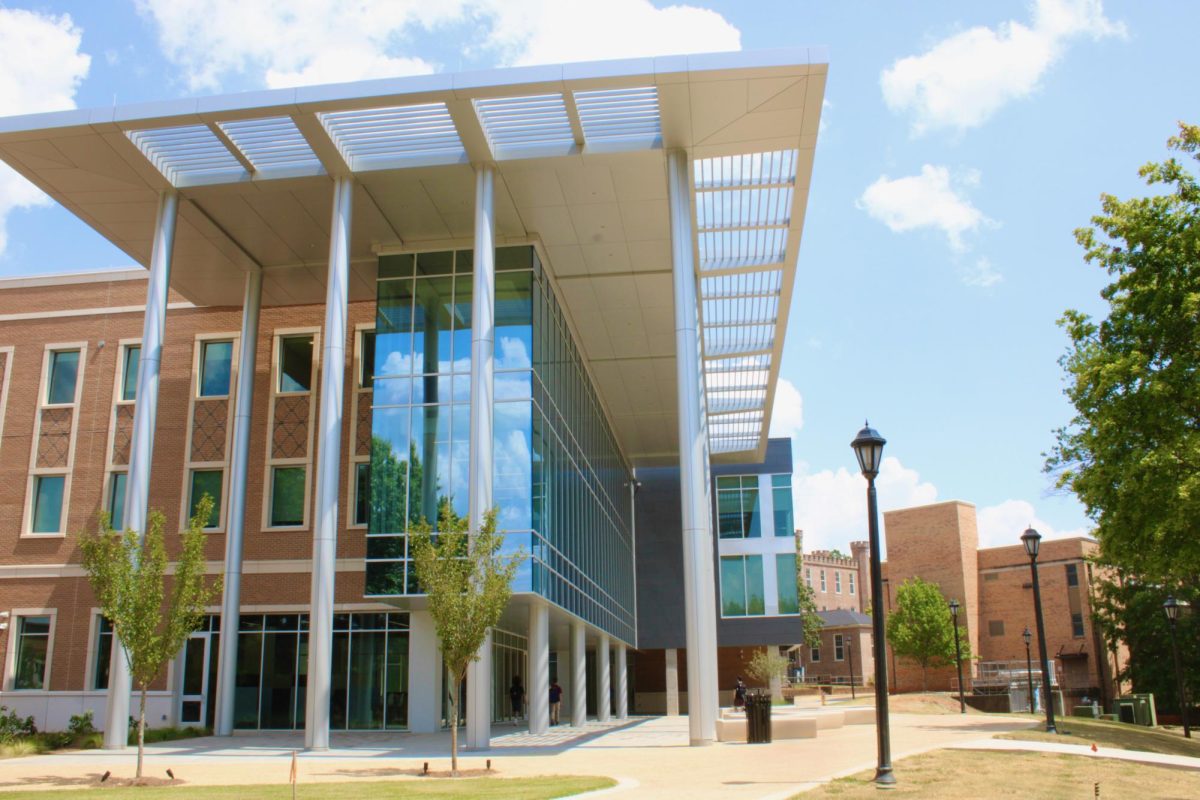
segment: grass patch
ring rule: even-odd
[[[586,776],[546,776],[531,778],[495,778],[427,779],[398,781],[301,784],[297,787],[296,797],[308,800],[373,800],[377,798],[446,798],[492,800],[549,800],[613,786],[616,782],[610,778]],[[290,785],[255,785],[251,786],[204,786],[138,787],[106,789],[102,797],[118,800],[129,798],[140,800],[174,800],[200,798],[254,797],[267,799],[290,800],[292,793]],[[79,798],[79,789],[60,791],[38,791],[5,793],[6,800],[48,800],[52,798]]]
[[[940,750],[900,760],[895,766],[897,787],[887,793],[887,797],[918,797],[924,800],[958,800],[962,798],[1036,798],[1040,800],[1070,800],[1093,797],[1095,783],[1100,783],[1100,796],[1107,798],[1128,797],[1152,797],[1164,800],[1184,800],[1200,796],[1200,773],[1122,761],[1039,753]],[[796,800],[819,800],[823,798],[880,798],[871,770],[831,782],[811,792],[798,795]]]
[[[1058,735],[1046,733],[1044,729],[1031,729],[999,734],[996,738],[1030,741],[1047,741],[1070,744],[1096,745],[1102,747],[1145,751],[1173,755],[1200,757],[1200,740],[1183,738],[1181,729],[1152,728],[1116,722],[1086,718],[1068,717],[1055,719]]]

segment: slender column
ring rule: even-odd
[[[586,633],[583,623],[574,620],[571,625],[571,661],[572,673],[570,689],[571,693],[571,726],[576,727],[581,727],[585,725],[587,717],[586,700]]]
[[[237,644],[240,609],[240,597],[248,458],[261,298],[262,272],[254,269],[246,277],[239,355],[228,514],[224,567],[223,600],[220,627],[220,641],[216,697],[215,728],[218,736],[229,736],[233,734]]]
[[[684,582],[689,734],[691,745],[710,745],[714,740],[718,701],[716,650],[716,603],[713,566],[714,551],[708,500],[708,448],[704,411],[701,400],[703,393],[698,332],[698,313],[688,173],[689,161],[684,151],[674,150],[667,153],[669,202],[672,231],[672,250],[675,316],[682,526],[684,561]]]
[[[665,651],[666,707],[666,715],[671,716],[678,716],[680,712],[680,704],[678,674],[678,649],[670,648]]]
[[[348,304],[348,284],[353,182],[350,177],[335,178],[322,347],[315,514],[306,708],[305,747],[314,750],[328,749],[332,660],[333,616],[340,479],[340,457],[343,422]]]
[[[179,197],[173,189],[160,194],[151,258],[139,362],[139,369],[125,502],[125,527],[138,533],[140,539],[144,539],[148,514],[153,446],[156,422],[158,393],[173,247]],[[104,749],[124,749],[127,745],[129,708],[132,683],[123,647],[115,640],[110,665],[104,737]]]
[[[618,719],[626,719],[628,715],[628,685],[627,662],[627,648],[624,642],[619,642],[616,649],[616,708],[615,712]]]
[[[597,649],[596,665],[597,677],[597,717],[600,722],[607,722],[611,715],[611,684],[610,639],[608,634],[601,634]]]
[[[472,338],[468,482],[469,518],[470,531],[477,531],[493,502],[493,408],[495,257],[494,230],[494,167],[484,164],[476,171],[475,226],[472,313]],[[492,680],[491,657],[491,638],[490,633],[478,659],[468,667],[466,746],[474,750],[484,750],[490,746]]]
[[[431,614],[425,610],[411,610],[409,614],[408,711],[409,731],[415,733],[431,733],[439,731],[441,714],[440,702],[441,698],[437,684],[441,671],[435,628]]]
[[[529,732],[533,734],[544,734],[549,728],[549,690],[550,686],[549,639],[549,608],[544,603],[534,602],[529,609],[529,654],[527,684],[528,722]]]

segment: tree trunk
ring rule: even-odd
[[[456,681],[453,688],[453,692],[450,694],[451,716],[451,743],[452,747],[451,762],[451,777],[458,777],[458,760],[457,756],[458,746],[458,732],[459,716],[457,698],[460,683]]]
[[[927,665],[922,663],[923,692],[928,692],[927,671]]]
[[[145,711],[147,695],[147,687],[144,683],[140,688],[140,699],[138,729],[137,756],[136,779],[140,780],[143,776],[144,742],[145,720]]]

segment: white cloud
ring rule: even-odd
[[[1008,102],[1028,96],[1037,89],[1042,76],[1063,55],[1070,40],[1084,36],[1097,40],[1112,36],[1125,37],[1125,24],[1106,19],[1100,0],[1036,0],[1031,26],[1010,19],[994,28],[979,26],[964,30],[938,42],[922,54],[899,59],[881,74],[881,86],[886,104],[892,111],[911,113],[914,134],[941,128],[963,130],[983,124]]]
[[[856,469],[844,468],[807,473],[801,464],[793,478],[793,493],[797,526],[804,529],[804,550],[839,548],[847,552],[849,541],[867,539],[866,481]],[[937,502],[938,490],[931,482],[922,481],[917,471],[903,466],[896,457],[885,457],[876,483],[882,524],[882,513],[887,510],[927,504]],[[854,457],[847,447],[848,458]]]
[[[138,6],[157,26],[160,46],[167,58],[183,69],[191,90],[215,90],[230,75],[242,75],[269,87],[277,87],[433,72],[439,66],[420,54],[422,39],[441,26],[460,25],[477,27],[479,44],[465,46],[467,54],[493,53],[503,64],[530,64],[738,49],[741,34],[718,13],[685,5],[656,8],[647,0],[504,0],[394,0],[372,3],[347,3],[336,0],[306,0],[283,4],[266,0],[138,0]]]
[[[950,245],[956,252],[965,250],[964,234],[976,232],[981,226],[996,224],[976,208],[960,190],[964,187],[978,186],[980,173],[973,170],[952,176],[948,167],[924,164],[919,175],[891,179],[885,174],[867,187],[857,202],[858,207],[866,211],[870,216],[886,225],[891,231],[899,233],[928,228],[939,230],[945,234]]]
[[[90,56],[80,52],[82,32],[68,15],[45,15],[25,10],[0,8],[0,107],[4,114],[38,113],[75,108],[75,92],[90,68]],[[0,253],[4,252],[7,242],[5,222],[11,211],[50,204],[49,198],[5,164],[0,164]]]
[[[987,257],[979,257],[973,265],[965,267],[962,271],[962,280],[966,285],[984,288],[989,288],[1003,281],[1003,275],[996,271]]]
[[[1078,537],[1089,535],[1087,527],[1061,531],[1037,517],[1034,506],[1027,501],[1010,499],[1001,503],[977,510],[977,518],[980,547],[991,547],[1015,545],[1020,543],[1019,537],[1027,527],[1033,527],[1046,539]]]
[[[769,430],[769,436],[776,437],[792,437],[798,434],[803,426],[803,397],[791,382],[783,378],[778,378]]]

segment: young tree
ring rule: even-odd
[[[220,592],[221,578],[205,581],[204,528],[213,510],[213,499],[206,494],[201,499],[186,531],[181,536],[182,548],[175,566],[169,601],[164,605],[167,589],[165,578],[167,563],[163,534],[164,516],[157,510],[150,512],[145,539],[140,543],[136,531],[117,532],[112,529],[107,515],[102,515],[98,532],[85,532],[81,537],[82,562],[102,613],[109,621],[117,638],[121,642],[133,682],[140,693],[137,745],[137,779],[143,776],[145,712],[148,687],[161,672],[164,665],[178,654],[189,635],[201,625],[205,608]]]
[[[936,584],[915,577],[906,581],[896,591],[896,607],[887,617],[887,638],[896,656],[914,661],[922,668],[923,690],[928,690],[927,672],[930,667],[938,667],[955,663],[955,630],[947,601]],[[970,648],[963,631],[960,627],[959,636],[963,660],[970,660]]]
[[[797,603],[803,634],[803,644],[810,649],[821,646],[821,633],[824,623],[819,614],[815,600],[815,593],[803,578],[803,531],[797,528],[794,534],[796,550],[796,569]]]
[[[466,521],[454,514],[448,502],[442,504],[439,529],[435,534],[423,519],[410,533],[415,570],[421,590],[425,593],[438,637],[445,667],[453,681],[447,688],[451,710],[452,775],[458,775],[458,696],[470,663],[476,661],[489,629],[496,625],[511,596],[513,579],[526,554],[499,554],[504,537],[496,532],[496,509],[488,510],[479,529],[469,533]]]
[[[1114,279],[1100,293],[1109,306],[1107,316],[1098,322],[1078,310],[1067,310],[1059,323],[1071,340],[1060,362],[1065,373],[1065,393],[1076,410],[1070,424],[1055,431],[1056,443],[1046,461],[1046,470],[1056,475],[1058,486],[1075,492],[1093,521],[1106,560],[1152,583],[1196,585],[1200,576],[1200,538],[1194,534],[1200,512],[1200,346],[1200,182],[1174,157],[1144,166],[1138,172],[1148,185],[1168,190],[1162,194],[1124,200],[1102,194],[1100,214],[1074,233],[1087,262],[1100,266]],[[1200,127],[1180,124],[1179,134],[1168,141],[1169,149],[1200,160]]]
[[[767,646],[756,651],[746,666],[746,674],[757,683],[768,685],[774,680],[785,677],[790,661],[784,656],[780,655],[776,646]]]

